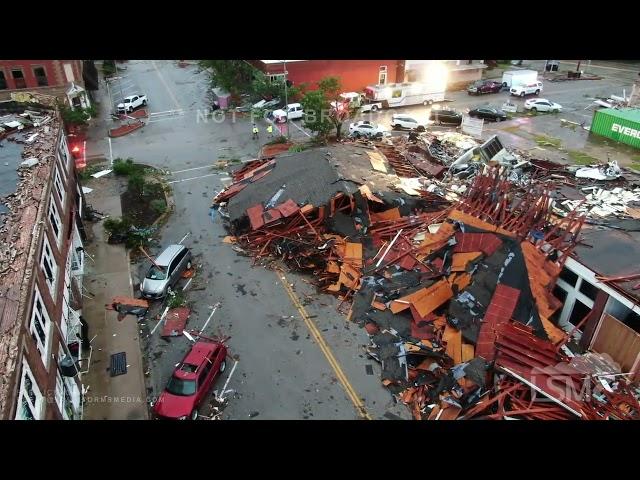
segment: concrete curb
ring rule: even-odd
[[[145,126],[145,122],[139,121],[138,122],[130,125],[121,126],[114,129],[110,129],[108,133],[109,137],[114,138],[120,137],[128,134],[136,130]],[[118,132],[118,130],[122,130],[122,133]]]

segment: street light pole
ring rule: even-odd
[[[288,115],[288,90],[287,79],[286,60],[283,60],[284,77],[285,97],[285,112],[286,116],[287,132],[287,138],[290,139],[290,133]]]

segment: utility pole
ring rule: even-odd
[[[286,116],[287,134],[287,138],[290,139],[290,132],[288,114],[288,90],[287,79],[286,60],[283,60],[284,77],[285,97],[285,112]]]

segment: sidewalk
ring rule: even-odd
[[[84,284],[89,293],[95,295],[93,299],[84,299],[83,314],[89,325],[90,338],[96,336],[92,343],[93,349],[90,371],[83,377],[85,388],[90,388],[85,396],[84,419],[97,420],[142,420],[148,418],[145,384],[139,339],[139,328],[136,317],[129,315],[120,323],[117,319],[117,312],[104,309],[114,296],[121,295],[132,296],[129,261],[124,246],[107,244],[102,222],[92,223],[87,222],[87,226],[93,230],[93,240],[85,247],[88,253],[95,259],[95,263],[87,258]],[[108,176],[86,182],[87,186],[94,189],[87,197],[87,201],[100,211],[112,217],[119,217],[122,213],[119,193],[112,175]],[[108,369],[110,365],[110,355],[126,351],[127,374],[111,377]]]

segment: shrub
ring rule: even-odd
[[[130,190],[139,194],[142,194],[144,189],[145,183],[144,177],[139,173],[134,173],[129,176],[128,187]]]
[[[113,165],[113,170],[116,175],[129,176],[133,174],[140,173],[143,168],[142,166],[134,163],[132,158],[128,158],[124,160],[120,158],[115,158]]]
[[[270,141],[266,143],[267,145],[280,144],[288,143],[286,142],[288,141],[286,137],[281,135],[282,136],[277,137],[273,140]]]
[[[170,294],[170,299],[168,302],[168,307],[171,308],[178,308],[185,305],[186,303],[186,299],[184,293],[181,291],[174,291],[174,292]]]
[[[161,199],[156,199],[150,202],[150,206],[152,210],[158,214],[162,214],[166,211],[167,207],[165,200]]]
[[[289,148],[289,152],[301,152],[305,150],[307,148],[306,145],[302,144],[297,144],[295,145],[294,145]]]
[[[126,218],[108,218],[103,222],[104,229],[111,234],[118,235],[123,234],[127,234],[131,226],[131,222]]]

